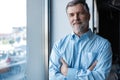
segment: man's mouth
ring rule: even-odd
[[[79,25],[77,24],[82,24],[82,22],[76,22],[72,25],[77,25],[75,24]]]

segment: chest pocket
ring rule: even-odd
[[[97,59],[97,53],[93,52],[83,52],[81,56],[81,67],[85,69],[88,69],[91,64]]]

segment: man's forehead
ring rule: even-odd
[[[84,11],[85,9],[83,4],[77,4],[73,6],[69,6],[67,10],[67,12],[76,11]]]

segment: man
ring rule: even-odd
[[[110,43],[105,39],[93,33],[92,32],[89,28],[89,22],[90,16],[89,9],[86,3],[81,1],[75,0],[70,2],[67,5],[66,10],[70,23],[72,27],[73,31],[72,33],[59,40],[59,41],[54,44],[50,57],[49,64],[49,80],[106,80],[111,68],[112,60],[112,53]]]

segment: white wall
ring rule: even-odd
[[[89,24],[89,29],[90,27],[92,31],[93,29],[93,0],[86,0],[86,4],[87,3],[90,10],[90,16],[91,14]]]
[[[52,0],[51,5],[51,36],[52,34],[51,39],[52,37],[51,43],[52,47],[55,41],[56,41],[67,34],[71,33],[72,31],[72,29],[69,23],[69,22],[68,18],[66,14],[66,10],[65,10],[67,3],[71,0]],[[88,5],[90,8],[90,13],[92,13],[92,0],[86,0],[88,4]],[[91,29],[92,27],[92,17],[91,15],[90,25],[89,23]]]
[[[28,59],[27,70],[27,74],[28,80],[48,80],[46,79],[45,78],[45,59],[44,48],[45,50],[44,45],[44,23],[45,25],[44,20],[44,9],[45,11],[44,7],[45,3],[44,5],[44,0],[27,0],[27,38],[28,54]]]
[[[53,45],[54,42],[67,34],[71,32],[72,32],[71,26],[69,24],[68,18],[67,17],[65,8],[67,4],[69,1],[70,0],[52,0],[51,5],[51,27],[50,25],[51,29],[51,33],[52,37],[51,45]]]

